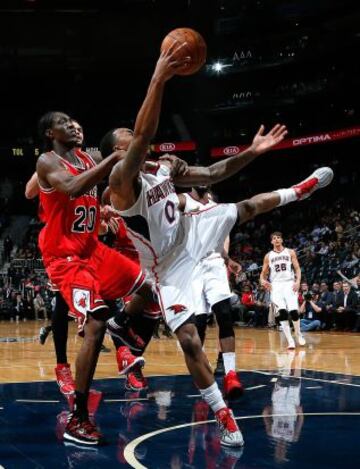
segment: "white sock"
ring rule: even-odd
[[[288,320],[284,320],[286,321],[280,321],[280,323],[282,327],[284,334],[287,340],[288,344],[293,341],[292,334],[291,335],[290,325]]]
[[[293,323],[295,335],[298,336],[303,335],[301,334],[300,325],[300,319],[296,320],[298,321],[292,321]]]
[[[200,392],[202,397],[206,403],[210,406],[214,413],[215,413],[219,410],[226,407],[226,405],[223,399],[222,395],[216,382],[215,381],[212,385],[205,389],[200,389]]]
[[[281,189],[274,191],[274,192],[278,194],[280,198],[280,202],[277,206],[282,206],[295,201],[297,200],[297,196],[295,191],[292,187],[287,189]]]
[[[225,372],[226,375],[231,370],[235,371],[235,352],[223,352],[223,354],[222,354]]]

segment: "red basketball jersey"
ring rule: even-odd
[[[40,205],[42,209],[42,214],[41,218],[45,225],[40,234],[39,239],[39,245],[45,265],[52,260],[56,258],[61,258],[75,255],[81,258],[85,258],[89,256],[95,247],[98,241],[99,209],[99,205],[97,197],[97,188],[95,186],[85,194],[78,197],[74,197],[58,191],[53,188],[40,188]],[[91,156],[77,149],[75,152],[77,162],[73,164],[53,153],[54,158],[60,158],[63,165],[72,175],[77,175],[96,165]]]

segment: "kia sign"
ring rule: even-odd
[[[177,146],[173,143],[162,143],[161,145],[160,143],[159,150],[162,152],[167,152],[174,151],[176,147]]]
[[[227,146],[229,147],[225,147],[223,151],[225,155],[229,156],[234,155],[240,152],[240,148],[237,146]]]
[[[151,146],[151,151],[158,153],[174,152],[183,151],[185,152],[190,151],[195,151],[196,149],[196,142],[192,141],[184,141],[180,142],[168,142],[153,144]]]
[[[291,139],[286,139],[284,140],[274,147],[274,150],[290,149],[291,148],[324,143],[345,139],[357,137],[360,137],[360,127],[353,127],[329,131],[324,133],[304,136]],[[222,158],[226,156],[232,156],[242,151],[248,147],[247,145],[235,145],[233,146],[211,148],[211,158]]]

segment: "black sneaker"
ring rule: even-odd
[[[99,431],[94,423],[87,419],[81,420],[76,416],[74,414],[70,414],[65,430],[64,435],[64,440],[75,442],[80,444],[89,445],[99,445],[102,441],[102,435]]]
[[[41,327],[39,333],[39,341],[41,345],[44,345],[48,336],[50,333],[52,329],[51,325],[46,327]]]

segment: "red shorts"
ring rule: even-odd
[[[131,294],[138,290],[146,280],[140,266],[116,251],[99,242],[89,258],[83,259],[73,256],[53,260],[47,265],[46,270],[51,282],[56,285],[69,307],[70,313],[76,317],[84,319],[88,312],[93,312],[102,308],[108,308],[104,300],[114,300]]]

